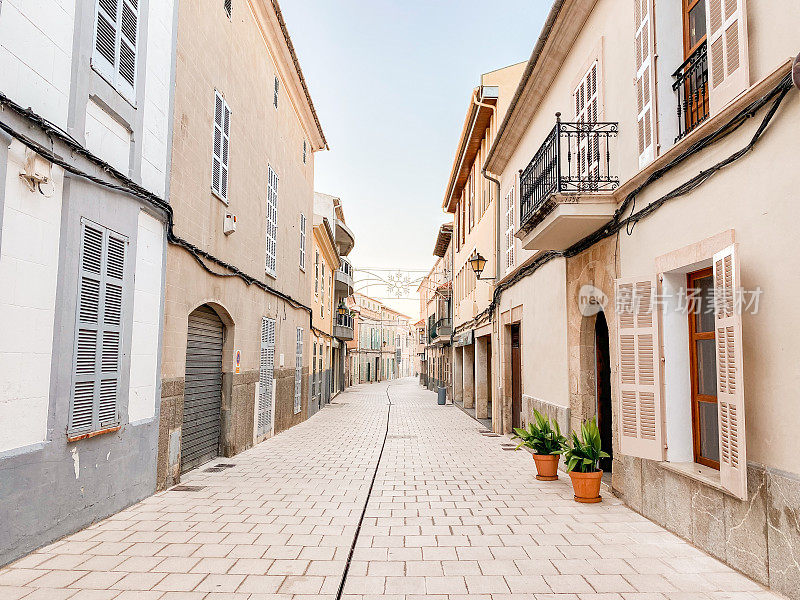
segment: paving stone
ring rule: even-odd
[[[409,379],[388,383],[392,404],[388,419],[389,433],[344,590],[343,600],[778,600],[778,596],[634,512],[608,493],[598,505],[576,505],[567,476],[555,482],[538,482],[528,453],[502,451],[502,439],[480,436],[477,423],[457,408],[437,406],[435,396]],[[197,492],[165,491],[0,569],[0,599],[145,600],[334,600],[382,445],[387,423],[387,383],[354,386],[335,399],[337,405],[229,460],[237,467],[213,474],[199,468],[182,476],[182,484],[202,486]]]

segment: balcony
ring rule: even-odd
[[[354,320],[351,314],[341,314],[336,313],[333,328],[333,336],[343,341],[352,341],[354,338]]]
[[[610,122],[569,123],[560,121],[560,113],[556,113],[557,122],[520,176],[520,228],[516,235],[520,238],[525,249],[541,251],[565,249],[602,226],[613,214],[616,206],[612,191],[619,187],[619,179],[612,165],[612,142],[618,135],[618,124]]]
[[[677,96],[678,135],[675,140],[676,142],[687,135],[709,117],[708,72],[707,43],[703,42],[676,71],[673,75],[676,81],[672,84]]]
[[[335,289],[336,293],[343,297],[347,297],[353,294],[353,268],[347,259],[341,258],[341,263],[339,268],[335,272]]]
[[[452,320],[449,318],[442,318],[435,322],[431,336],[434,343],[438,343],[446,341],[449,341],[452,331]]]

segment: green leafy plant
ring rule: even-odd
[[[535,421],[529,424],[528,429],[522,428],[514,428],[514,434],[511,438],[521,440],[516,449],[518,449],[523,446],[530,448],[536,455],[555,455],[560,454],[565,450],[567,439],[562,434],[559,426],[557,422],[553,421],[552,426],[549,418],[534,410]]]
[[[581,438],[573,431],[571,444],[564,453],[567,471],[573,471],[587,473],[599,471],[599,460],[610,456],[601,449],[600,432],[594,418],[581,424]]]

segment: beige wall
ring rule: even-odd
[[[312,295],[311,269],[300,270],[300,214],[307,216],[306,265],[311,254],[313,211],[313,151],[321,135],[311,119],[306,97],[299,94],[294,64],[286,60],[288,48],[267,45],[286,42],[275,34],[277,21],[269,3],[254,0],[257,19],[249,2],[233,0],[233,18],[228,20],[220,2],[209,0],[179,3],[170,201],[175,211],[175,234],[308,306]],[[309,313],[237,278],[216,277],[204,271],[192,255],[172,244],[168,251],[162,368],[163,388],[159,481],[164,486],[164,463],[176,457],[165,457],[167,444],[180,430],[188,314],[206,302],[219,313],[226,326],[223,371],[230,382],[223,392],[223,434],[234,440],[223,451],[231,455],[253,444],[253,418],[260,349],[261,318],[268,315],[276,319],[275,376],[276,382],[275,431],[279,431],[306,418],[306,380],[303,376],[303,409],[296,416],[293,410],[296,327],[304,328],[304,373],[308,372],[310,341]],[[228,207],[211,192],[212,158],[215,89],[222,93],[231,111]],[[265,274],[268,165],[278,174],[277,278]],[[223,236],[223,220],[227,211],[237,215],[237,232]],[[271,102],[275,74],[280,80],[278,109]],[[233,373],[233,350],[243,353],[240,374]],[[303,164],[303,140],[307,143],[307,161]],[[224,268],[210,265],[217,272]]]

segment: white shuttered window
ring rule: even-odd
[[[276,276],[277,256],[277,221],[278,213],[277,209],[278,197],[278,177],[270,165],[268,168],[268,180],[266,216],[266,262],[265,267],[266,273],[274,277]]]
[[[636,81],[639,166],[643,167],[655,158],[655,136],[654,87],[655,77],[653,60],[654,34],[652,0],[634,0],[636,33],[635,39]]]
[[[306,242],[306,218],[304,214],[300,214],[300,266],[301,270],[305,271]]]
[[[81,226],[81,242],[76,329],[68,435],[72,438],[120,425],[118,402],[122,344],[125,256],[127,239],[94,223],[83,222]]]
[[[594,61],[581,80],[574,93],[575,115],[575,121],[584,125],[598,122],[599,105],[598,78],[598,61]],[[597,180],[599,176],[599,136],[587,135],[576,136],[573,150],[577,156],[577,164],[581,180]],[[592,127],[587,125],[587,131]]]
[[[615,292],[617,319],[617,344],[619,367],[619,413],[618,417],[621,453],[658,461],[664,460],[661,401],[658,319],[655,309],[657,288],[654,280],[645,278],[616,279]]]
[[[275,334],[275,320],[264,316],[262,320],[259,379],[259,396],[257,421],[258,427],[258,435],[262,436],[272,432],[272,417],[274,362]]]
[[[720,453],[720,478],[723,486],[741,499],[747,499],[747,470],[745,432],[745,417],[743,389],[742,350],[742,328],[740,308],[737,296],[740,285],[739,263],[735,244],[714,255],[713,260],[715,331],[716,342],[717,396]]]
[[[213,147],[212,170],[212,192],[227,204],[228,200],[229,147],[231,113],[230,109],[222,95],[217,91],[215,91]]]
[[[294,393],[294,414],[300,413],[301,409],[302,374],[303,364],[303,328],[297,327],[296,350],[295,386]]]
[[[135,101],[138,25],[138,0],[97,0],[95,7],[94,47],[92,57],[92,67],[131,102]]]
[[[508,271],[515,266],[515,249],[514,226],[515,222],[514,215],[514,187],[512,186],[507,193],[505,198],[506,204],[506,226],[505,235],[506,267]]]
[[[721,109],[749,86],[749,68],[746,11],[746,0],[708,0],[706,15],[708,42],[709,79],[710,83],[709,101],[711,114],[717,114]]]

